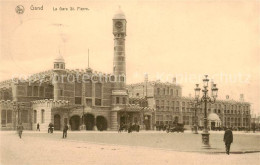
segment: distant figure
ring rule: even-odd
[[[53,133],[53,129],[54,125],[51,123],[49,123],[48,133]]]
[[[67,123],[64,124],[63,133],[63,138],[67,138],[67,130],[69,129]]]
[[[40,126],[38,122],[37,124],[37,130],[35,131],[40,131]]]
[[[231,143],[233,142],[233,134],[230,128],[227,128],[227,130],[225,132],[223,141],[225,142],[226,150],[226,154],[228,154],[229,155]]]
[[[24,128],[23,129],[22,123],[17,126],[17,131],[20,138],[22,137],[22,133]]]

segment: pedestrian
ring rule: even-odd
[[[24,129],[22,124],[23,123],[19,124],[17,128],[18,134],[21,140],[23,129]]]
[[[37,130],[35,131],[40,131],[40,126],[38,122],[37,124]]]
[[[233,134],[231,128],[227,128],[227,130],[225,132],[223,141],[225,142],[226,151],[227,152],[225,153],[229,155],[231,143],[233,142]]]
[[[51,122],[50,124],[50,133],[53,133],[54,127],[54,126]]]
[[[50,133],[51,123],[49,123],[48,128],[48,133]]]
[[[68,127],[67,123],[64,124],[63,133],[63,138],[67,138],[67,133]]]

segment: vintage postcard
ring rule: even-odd
[[[206,164],[234,164],[253,165],[260,161],[260,91],[260,1],[252,0],[108,0],[1,0],[0,5],[0,113],[1,122],[0,127],[0,165],[58,165],[109,164],[113,165],[148,164]]]

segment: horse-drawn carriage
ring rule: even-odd
[[[178,132],[176,133],[182,132],[183,134],[184,130],[184,124],[177,123],[177,124],[170,125],[166,128],[166,132],[168,133],[171,132]]]

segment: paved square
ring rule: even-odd
[[[1,132],[1,164],[6,165],[14,164],[25,165],[38,165],[74,164],[139,164],[199,164],[257,164],[260,159],[259,152],[253,153],[238,154],[247,151],[259,151],[259,134],[234,134],[234,143],[231,149],[231,155],[227,155],[223,153],[224,149],[221,133],[211,133],[211,144],[214,149],[203,151],[200,146],[201,135],[195,135],[190,133],[178,134],[169,134],[162,132],[144,132],[128,134],[129,133],[103,132],[68,132],[68,139],[62,139],[62,132],[55,132],[53,134],[30,132],[24,132],[22,139],[19,139],[17,134],[12,131],[8,132]],[[244,141],[246,143],[240,143]]]

